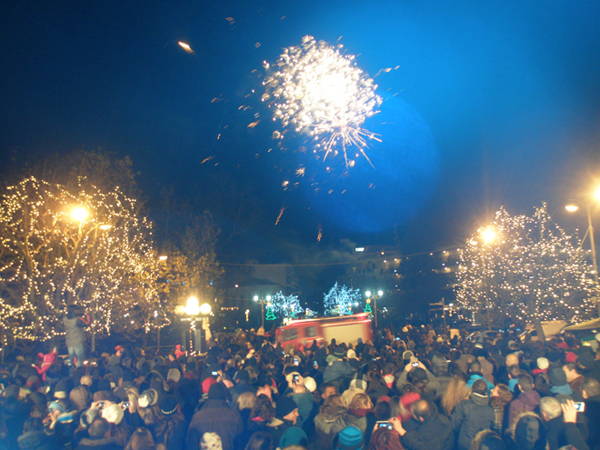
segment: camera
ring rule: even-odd
[[[293,377],[293,384],[298,384],[299,382],[299,376],[298,374],[294,374]]]
[[[412,367],[418,367],[419,363],[418,365],[418,362],[413,362],[412,365]]]
[[[212,376],[214,377],[218,376],[218,371],[212,371]]]
[[[294,365],[298,366],[299,364],[299,359],[300,358],[296,357],[294,359]]]
[[[385,428],[392,429],[392,424],[388,421],[377,421],[376,424],[376,428]]]
[[[316,360],[313,362],[313,366],[316,368],[318,368],[318,362]]]

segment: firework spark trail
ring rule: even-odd
[[[287,206],[282,206],[282,207],[278,216],[275,223],[275,226],[277,226],[284,212],[287,208]]]
[[[348,159],[347,148],[353,146],[358,147],[360,153],[371,163],[364,150],[367,146],[367,139],[380,140],[377,135],[361,127],[366,119],[378,113],[376,109],[383,101],[375,92],[377,85],[360,69],[356,66],[353,55],[344,55],[340,53],[341,45],[333,46],[323,41],[317,41],[311,36],[305,36],[301,45],[286,48],[275,66],[271,69],[269,64],[265,62],[265,67],[269,72],[264,82],[265,92],[262,98],[274,111],[273,120],[280,120],[284,128],[293,127],[296,132],[306,133],[316,141],[318,147],[324,154],[324,161],[331,152],[335,156],[338,152],[337,147],[341,144],[347,169],[354,165],[354,161]]]

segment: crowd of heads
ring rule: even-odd
[[[150,450],[154,449],[267,450],[281,449],[334,450],[387,450],[404,449],[457,450],[556,449],[569,445],[580,450],[598,450],[600,443],[600,367],[593,348],[584,346],[573,336],[557,337],[545,342],[530,340],[522,342],[510,332],[470,335],[440,328],[408,326],[397,330],[391,327],[375,331],[371,339],[342,342],[311,341],[295,347],[257,333],[241,331],[215,335],[203,354],[188,354],[179,346],[166,355],[150,354],[129,345],[118,346],[105,353],[94,353],[74,367],[49,347],[45,353],[23,353],[0,367],[0,401],[2,449],[105,449]]]

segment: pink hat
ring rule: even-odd
[[[572,352],[568,352],[566,355],[565,360],[567,362],[571,362],[575,363],[577,358],[577,356],[576,354]]]

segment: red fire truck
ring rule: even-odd
[[[372,339],[371,320],[368,313],[355,314],[355,315],[321,318],[298,320],[292,320],[289,324],[279,328],[276,331],[276,337],[283,348],[290,345],[296,348],[303,346],[310,346],[314,340],[319,346],[324,340],[328,345],[334,337],[339,344],[343,342],[356,344],[359,337],[365,342]]]

